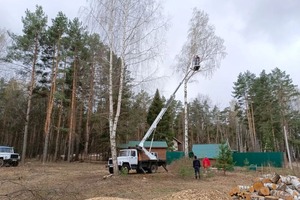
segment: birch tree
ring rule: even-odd
[[[114,173],[118,173],[116,145],[116,135],[118,122],[120,115],[122,100],[124,81],[125,74],[127,70],[137,70],[137,65],[145,61],[156,58],[160,53],[160,45],[164,43],[160,41],[163,36],[162,32],[165,28],[166,24],[161,16],[161,6],[154,0],[103,0],[101,1],[93,0],[88,13],[91,24],[94,28],[97,24],[98,31],[104,40],[104,43],[109,47],[109,58],[107,61],[109,65],[109,117],[109,126],[111,150],[112,157],[114,165]],[[120,59],[121,64],[120,69],[120,74],[118,83],[117,100],[115,103],[113,100],[113,84],[112,77],[114,68],[113,53],[115,53]],[[144,69],[148,67],[147,65]],[[114,105],[116,106],[114,110]]]
[[[204,11],[194,8],[192,17],[190,21],[188,31],[187,40],[183,46],[181,51],[177,58],[178,59],[177,70],[185,74],[187,73],[191,64],[193,57],[197,55],[200,59],[200,68],[198,72],[206,76],[212,74],[215,69],[219,68],[221,60],[226,56],[225,48],[223,39],[215,35],[215,27],[209,24],[209,16]],[[187,78],[184,83],[184,109],[185,113],[184,144],[184,148],[185,156],[188,157],[188,150],[189,146],[188,141],[188,113],[187,92],[187,83],[190,81]]]

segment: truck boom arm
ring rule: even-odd
[[[170,97],[165,105],[157,116],[152,124],[139,144],[138,147],[142,149],[147,156],[148,156],[150,160],[157,160],[156,156],[155,156],[149,152],[149,151],[144,148],[144,144],[145,142],[150,136],[156,128],[158,123],[159,123],[165,113],[175,98],[175,95],[180,87],[184,82],[184,81],[189,79],[195,72],[199,70],[200,65],[199,61],[199,57],[196,56],[191,64],[191,67],[182,80],[177,87],[173,93]]]

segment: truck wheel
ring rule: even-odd
[[[4,165],[4,160],[2,159],[0,159],[0,167],[3,167]]]
[[[113,168],[111,166],[109,169],[109,173],[112,174],[113,174]]]
[[[124,174],[128,174],[129,172],[129,165],[127,164],[123,164],[123,166],[121,168],[121,173]]]
[[[153,164],[150,166],[149,173],[156,173],[158,168],[156,164]]]

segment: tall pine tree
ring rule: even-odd
[[[171,118],[170,110],[168,108],[166,112],[158,124],[155,131],[153,133],[152,137],[154,137],[154,140],[162,141],[166,141],[169,147],[170,148],[171,148],[171,144],[174,136],[171,130],[170,124]],[[150,127],[152,123],[153,123],[157,116],[160,112],[164,106],[164,102],[162,97],[161,99],[158,89],[157,89],[154,96],[153,100],[149,108],[148,114],[147,117],[147,122]]]

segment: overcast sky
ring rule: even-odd
[[[226,57],[210,79],[200,76],[194,78],[198,81],[189,84],[189,98],[193,98],[200,94],[209,96],[213,103],[223,108],[229,105],[229,102],[232,98],[232,92],[233,82],[235,82],[239,73],[249,71],[258,75],[264,68],[268,74],[273,69],[277,67],[291,76],[294,84],[300,86],[300,1],[296,0],[225,0],[164,0],[165,14],[171,18],[171,26],[167,34],[167,45],[165,49],[165,58],[162,66],[164,70],[165,76],[169,76],[169,81],[163,81],[167,84],[161,85],[160,90],[167,98],[175,88],[180,80],[176,75],[172,74],[170,67],[175,64],[175,57],[180,51],[183,44],[186,40],[188,25],[194,7],[204,10],[210,16],[210,24],[214,25],[216,29],[216,35],[224,39],[227,53]],[[1,5],[0,10],[0,28],[4,28],[17,33],[21,33],[22,29],[21,17],[25,15],[26,7],[33,12],[37,4],[42,6],[49,19],[54,18],[59,11],[63,11],[70,19],[76,17],[81,6],[86,5],[86,0],[0,0]],[[182,99],[182,91],[176,95],[176,99]]]

